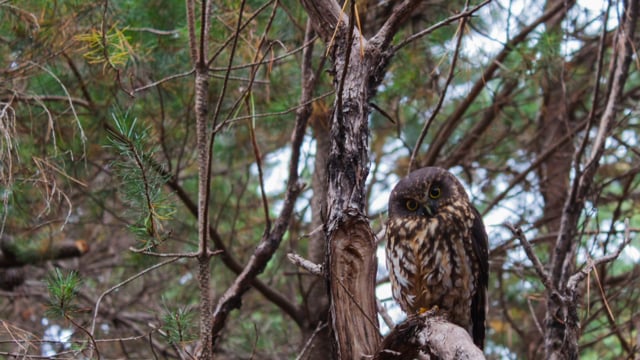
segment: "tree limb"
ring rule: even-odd
[[[461,327],[448,321],[446,314],[438,314],[438,311],[428,311],[422,314],[410,315],[406,320],[395,327],[385,338],[372,360],[434,359],[452,360],[457,359],[480,360],[485,358],[483,353],[474,343],[468,332]]]
[[[425,157],[424,165],[429,166],[435,164],[438,156],[446,143],[450,139],[453,132],[462,120],[464,114],[480,94],[487,84],[494,76],[501,64],[514,49],[521,43],[526,40],[529,34],[533,31],[541,24],[552,17],[560,14],[564,14],[575,4],[575,0],[559,2],[548,10],[541,16],[533,22],[507,43],[504,47],[493,60],[469,91],[467,97],[457,106],[455,111],[448,117],[443,126],[434,136],[434,140],[430,145]]]

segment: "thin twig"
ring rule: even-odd
[[[281,59],[282,60],[289,58],[294,55],[302,51],[313,43],[317,38],[315,35],[314,37],[305,42],[300,46],[292,50],[277,56],[269,58],[269,60],[264,60],[264,58],[258,60],[254,60],[253,62],[236,65],[229,67],[210,67],[209,70],[211,72],[221,72],[226,73],[230,70],[241,70],[254,67],[258,65],[273,64],[279,63]]]
[[[131,27],[127,28],[128,31],[147,32],[157,35],[179,35],[180,31],[178,30],[161,30],[148,27]]]
[[[469,17],[483,7],[491,2],[493,0],[486,0],[472,8],[452,16],[433,25],[428,28],[421,31],[407,38],[392,48],[392,52],[394,53],[410,43],[418,39],[427,35],[440,28],[450,24],[456,21],[461,18],[465,18]]]
[[[356,298],[347,287],[340,278],[336,277],[337,278],[334,278],[337,282],[342,288],[345,293],[361,313],[364,318],[374,327],[372,328],[378,328],[378,323],[372,319],[362,306],[357,300]]]
[[[376,298],[376,305],[378,314],[379,314],[387,326],[391,329],[395,326],[395,323],[387,311],[387,310],[382,304],[379,299]]]
[[[317,264],[307,259],[306,259],[299,255],[294,253],[287,253],[287,257],[294,265],[303,269],[313,275],[320,276],[324,276],[324,272],[322,264]]]
[[[504,226],[508,228],[513,234],[517,239],[519,239],[524,249],[527,256],[534,265],[534,269],[541,280],[546,289],[551,293],[558,293],[554,287],[548,274],[544,268],[541,262],[535,253],[531,244],[527,239],[522,230],[519,226],[515,226],[509,223],[504,223]]]
[[[100,304],[103,298],[110,293],[116,290],[134,280],[156,269],[180,259],[180,257],[174,257],[176,258],[169,259],[154,265],[139,272],[119,283],[113,286],[105,291],[99,296],[95,306],[90,329],[89,331],[92,336],[94,334],[97,317]]]
[[[532,304],[531,301],[531,297],[527,295],[527,302],[531,316],[532,319],[536,328],[541,336],[544,336],[544,331],[540,322],[536,314]]]
[[[328,322],[320,322],[314,331],[306,342],[304,346],[301,350],[299,355],[296,358],[296,360],[301,360],[304,354],[311,348],[311,344],[313,343],[313,340],[318,333],[328,326]]]
[[[213,132],[216,133],[222,130],[223,127],[232,123],[254,118],[256,119],[261,118],[275,117],[279,117],[283,115],[286,115],[299,110],[304,107],[313,103],[318,100],[326,98],[334,94],[334,91],[328,91],[328,92],[310,99],[297,105],[285,110],[277,112],[260,113],[252,115],[244,115],[229,119],[219,124],[214,128]]]
[[[195,68],[193,68],[187,72],[171,75],[159,80],[143,86],[136,88],[132,90],[132,93],[137,93],[159,85],[165,82],[175,79],[185,77],[191,75],[195,72]]]
[[[464,34],[464,28],[467,18],[463,17],[458,27],[458,34],[455,49],[444,87],[439,97],[438,101],[429,118],[425,123],[417,140],[410,157],[407,173],[410,173],[414,164],[418,152],[431,125],[439,113],[447,93],[448,88],[453,78],[461,46],[462,38]]]
[[[275,0],[270,0],[265,3],[261,6],[251,15],[247,18],[245,22],[238,27],[236,29],[230,37],[226,39],[224,43],[221,45],[207,62],[207,68],[212,71],[211,65],[215,60],[226,48],[232,41],[235,43],[241,31],[245,29],[255,18]],[[228,65],[220,70],[228,74],[228,70],[234,69],[233,66]]]
[[[65,314],[65,319],[70,322],[77,328],[79,329],[88,336],[90,340],[93,347],[91,350],[92,353],[94,349],[98,360],[101,358],[100,353],[98,349],[97,344],[93,335],[94,334],[90,332],[82,326],[75,321],[73,319],[71,316]]]
[[[629,220],[625,218],[625,227],[624,240],[616,250],[615,252],[611,254],[605,255],[596,259],[589,261],[586,266],[571,276],[567,282],[567,288],[571,290],[575,290],[580,282],[590,273],[592,269],[601,264],[607,263],[617,259],[626,246],[630,243],[631,239],[629,225]]]

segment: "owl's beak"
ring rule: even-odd
[[[420,215],[426,216],[430,216],[428,217],[434,216],[436,208],[436,204],[432,201],[427,201],[422,203],[422,214]]]

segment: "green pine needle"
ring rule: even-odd
[[[55,317],[63,317],[68,316],[77,310],[77,308],[74,303],[80,281],[78,274],[74,271],[64,274],[59,268],[55,268],[46,280],[49,293],[49,307],[47,311],[48,314]]]
[[[182,307],[172,310],[165,305],[165,313],[163,317],[163,328],[167,334],[165,336],[170,344],[178,344],[195,340],[197,337],[196,324],[194,320],[195,314]]]

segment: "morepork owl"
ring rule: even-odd
[[[428,310],[436,307],[447,312],[452,322],[466,329],[478,347],[483,348],[485,335],[486,297],[488,282],[488,241],[486,232],[480,215],[470,202],[468,196],[460,182],[447,170],[435,167],[426,167],[413,172],[399,182],[392,191],[389,200],[389,219],[387,225],[387,263],[394,298],[406,313],[411,314]]]

